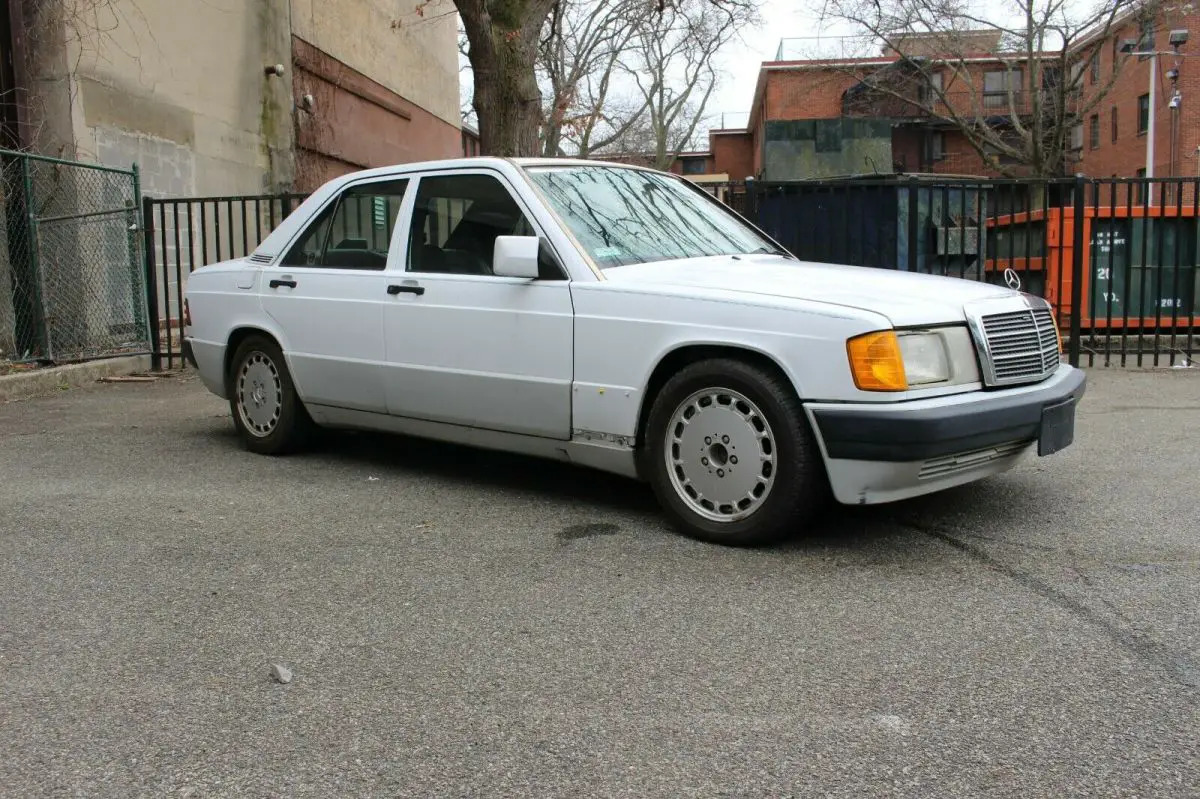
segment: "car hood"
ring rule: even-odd
[[[775,255],[741,255],[660,261],[609,268],[603,273],[608,280],[620,284],[654,285],[722,291],[733,294],[778,297],[833,304],[885,315],[895,326],[953,323],[965,320],[963,304],[982,299],[1017,296],[1017,292],[1006,287],[969,280],[875,268],[837,265],[799,261]]]

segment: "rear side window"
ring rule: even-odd
[[[408,183],[406,179],[354,185],[348,188],[313,221],[281,261],[282,265],[332,268],[382,270],[386,267],[388,249]]]

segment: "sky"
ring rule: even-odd
[[[760,9],[762,24],[756,28],[743,31],[740,37],[724,49],[719,56],[723,69],[723,77],[708,106],[714,115],[726,114],[725,124],[733,128],[744,125],[749,113],[761,62],[765,60],[774,60],[781,38],[816,36],[818,29],[817,20],[804,0],[763,0]],[[805,39],[796,44],[822,44],[814,39]]]

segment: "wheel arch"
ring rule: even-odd
[[[261,335],[273,341],[283,353],[286,362],[288,357],[282,341],[276,333],[263,326],[251,324],[243,324],[234,327],[227,337],[223,360],[222,381],[226,398],[228,398],[231,388],[229,381],[234,356],[239,346],[249,337],[255,335]],[[297,393],[301,393],[298,385],[296,386]]]
[[[652,369],[642,394],[635,428],[635,447],[641,450],[645,441],[646,426],[653,404],[663,387],[672,376],[693,363],[714,358],[731,358],[755,365],[773,372],[790,386],[798,398],[802,398],[800,388],[791,375],[774,356],[759,349],[742,344],[696,343],[681,344],[663,354]]]

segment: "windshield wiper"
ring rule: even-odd
[[[777,254],[789,258],[795,258],[792,254],[784,249],[766,246],[762,246],[746,254]]]

